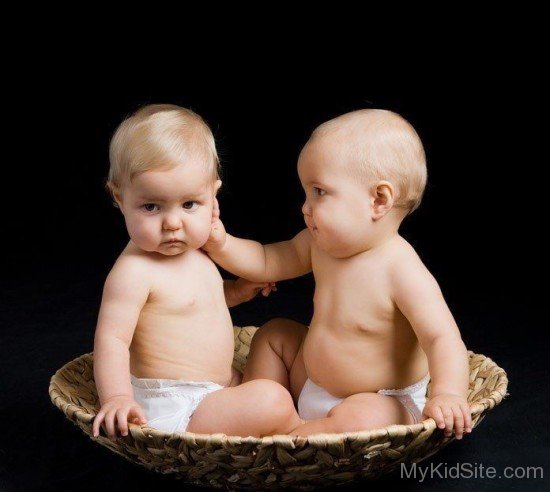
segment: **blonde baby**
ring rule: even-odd
[[[314,312],[309,328],[288,319],[274,319],[262,327],[254,337],[243,380],[249,382],[261,377],[277,381],[289,389],[298,407],[300,417],[308,421],[291,430],[291,434],[307,435],[322,432],[341,432],[377,428],[392,424],[412,424],[431,416],[449,437],[453,431],[458,438],[471,430],[470,410],[466,399],[468,387],[468,356],[458,328],[438,285],[413,248],[399,233],[400,223],[420,204],[427,178],[424,148],[414,128],[398,114],[382,110],[361,110],[343,115],[325,123],[315,130],[301,152],[298,161],[298,174],[306,195],[302,213],[307,227],[290,240],[267,245],[227,235],[215,207],[211,238],[204,247],[213,260],[228,271],[254,282],[274,282],[299,276],[312,271],[315,279]],[[426,389],[430,378],[432,383],[430,400],[426,401]]]
[[[251,298],[261,289],[266,295],[273,286],[266,282],[223,281],[214,263],[201,249],[209,238],[215,195],[221,184],[218,175],[218,159],[212,133],[202,118],[190,110],[172,105],[150,105],[139,110],[120,125],[111,141],[108,186],[123,216],[130,239],[106,279],[94,341],[94,374],[101,406],[93,425],[93,436],[98,436],[101,425],[111,439],[128,434],[128,422],[145,425],[168,432],[224,433],[233,435],[254,436],[288,432],[300,423],[288,391],[273,380],[255,379],[238,386],[239,376],[232,368],[234,345],[233,327],[228,308]]]

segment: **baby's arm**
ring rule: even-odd
[[[264,245],[255,241],[237,238],[227,234],[224,246],[216,251],[206,250],[210,257],[225,270],[254,282],[274,282],[301,276],[311,271],[310,246],[310,233],[306,228],[290,240]]]
[[[255,241],[237,238],[226,233],[223,224],[219,218],[219,210],[216,200],[213,212],[212,228],[210,238],[203,248],[214,261],[227,271],[253,282],[274,282],[301,276],[311,271],[311,238],[310,233],[306,228],[290,240],[266,245],[261,244]]]
[[[116,423],[122,435],[127,435],[129,418],[134,423],[146,424],[145,417],[139,405],[135,402],[130,380],[129,357],[129,348],[140,312],[146,301],[149,294],[149,288],[142,271],[142,265],[132,257],[119,259],[106,279],[94,341],[94,376],[101,407],[93,423],[93,434],[96,438],[99,434],[99,426],[103,422],[108,436],[113,440],[116,435]]]
[[[457,438],[461,438],[464,430],[471,433],[471,413],[466,399],[469,385],[469,368],[467,351],[462,339],[457,325],[447,305],[437,282],[419,259],[407,258],[397,263],[392,273],[392,284],[396,305],[409,321],[417,336],[420,344],[427,356],[432,383],[430,398],[424,410],[425,415],[434,419],[440,428],[446,428],[446,433],[449,437],[454,427]]]

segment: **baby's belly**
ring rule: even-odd
[[[234,346],[233,328],[230,317],[222,313],[218,315],[187,317],[156,315],[142,318],[135,332],[130,348],[130,373],[137,377],[147,378],[175,379],[189,381],[211,381],[223,386],[228,385],[231,379],[231,366],[233,358]]]
[[[361,333],[351,334],[311,324],[303,348],[303,357],[308,376],[313,382],[322,387],[334,396],[343,398],[353,394],[364,392],[376,392],[382,389],[396,389],[406,387],[422,379],[428,371],[427,358],[417,343],[396,343],[395,337],[386,337]]]

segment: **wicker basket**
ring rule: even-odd
[[[97,438],[91,437],[92,423],[98,409],[98,401],[93,375],[92,353],[83,355],[68,363],[55,373],[50,382],[49,393],[52,401],[72,422],[80,427],[91,439],[134,462],[161,473],[172,473],[190,483],[197,485],[222,488],[248,488],[252,489],[290,487],[308,489],[342,483],[363,478],[374,478],[397,469],[401,462],[414,463],[428,458],[453,439],[444,437],[443,431],[437,428],[432,418],[413,425],[394,425],[375,430],[337,434],[322,434],[306,437],[294,437],[279,435],[261,438],[230,436],[222,434],[202,435],[185,432],[170,434],[150,428],[129,424],[129,436],[117,438],[116,443],[101,435]],[[488,411],[501,402],[506,395],[508,381],[505,371],[485,356],[469,352],[470,374],[470,386],[468,400],[471,406],[474,427],[478,425]],[[251,340],[257,327],[235,328],[235,353],[234,366],[241,371],[244,366]]]

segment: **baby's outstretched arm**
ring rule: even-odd
[[[140,265],[131,258],[124,258],[118,260],[108,276],[105,283],[94,341],[94,376],[101,407],[93,423],[93,437],[99,436],[99,427],[102,423],[109,438],[114,439],[118,429],[123,436],[128,434],[128,420],[138,424],[145,424],[146,420],[142,410],[135,401],[130,381],[129,356],[129,348],[140,312],[148,297],[149,287],[140,269]]]
[[[430,398],[424,409],[424,414],[434,419],[439,428],[444,428],[447,436],[452,434],[453,428],[457,438],[461,439],[464,432],[471,432],[471,413],[466,399],[469,385],[469,368],[467,352],[456,323],[446,303],[435,279],[419,260],[413,261],[409,258],[404,261],[397,262],[392,273],[392,286],[397,306],[410,323],[416,334],[420,344],[427,356],[432,383]]]
[[[237,238],[226,233],[224,226],[219,217],[219,210],[216,199],[214,208],[212,226],[210,238],[203,248],[214,261],[227,271],[253,282],[274,282],[301,276],[311,271],[310,233],[306,228],[290,240],[266,245],[261,244],[255,241]]]

